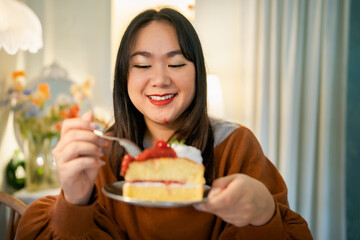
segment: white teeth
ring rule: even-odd
[[[162,100],[166,100],[171,98],[176,94],[169,94],[171,95],[160,96],[162,97],[158,96],[149,96],[150,99],[158,101]]]

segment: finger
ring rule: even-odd
[[[93,175],[95,177],[96,177],[98,169],[106,164],[105,162],[97,158],[87,157],[81,157],[71,161],[70,161],[65,164],[64,163],[60,169],[59,167],[59,176],[62,176],[63,179],[66,179],[66,181],[76,181],[76,178],[78,178],[79,174],[87,169],[87,173],[90,169],[95,171]]]
[[[73,172],[80,172],[84,170],[96,168],[98,168],[105,165],[106,164],[105,161],[102,160],[98,158],[89,157],[85,156],[86,157],[81,157],[74,160],[70,161],[66,163],[63,169],[71,170]]]
[[[193,206],[196,210],[205,212],[213,214],[218,216],[224,219],[226,217],[234,214],[234,210],[228,207],[223,207],[225,206],[220,207],[216,207],[205,204],[197,204]]]
[[[62,124],[61,131],[61,136],[65,135],[67,132],[73,129],[81,129],[85,130],[92,131],[96,129],[96,126],[89,121],[83,120],[79,118],[74,118],[70,119],[65,119]]]
[[[224,189],[227,187],[230,182],[234,180],[234,178],[238,175],[232,174],[234,175],[230,175],[220,178],[217,179],[213,182],[212,187],[208,195],[209,200],[218,194]]]
[[[92,122],[93,120],[93,115],[91,110],[90,110],[86,112],[81,116],[81,120],[88,121],[88,122]]]
[[[214,213],[222,212],[223,213],[231,213],[231,208],[236,202],[240,201],[242,194],[242,178],[237,175],[232,176],[224,177],[224,179],[218,179],[217,183],[215,183],[215,180],[213,185],[220,186],[227,186],[219,192],[211,198],[210,198],[208,202],[204,203],[202,207],[201,206],[202,210],[207,211]]]
[[[208,195],[209,202],[212,201],[213,203],[212,197],[213,199],[216,195],[220,194],[221,191],[226,188],[229,183],[233,180],[234,176],[232,175],[227,175],[229,176],[222,177],[214,180],[210,191]],[[213,206],[212,208],[210,203],[205,203],[203,204],[198,204],[194,205],[194,208],[200,211],[205,211],[209,212],[214,213],[215,209]]]
[[[235,177],[237,177],[238,174],[233,174],[231,175],[225,176],[214,180],[213,185],[212,183],[212,188],[218,188],[223,189],[221,188],[226,188],[229,183],[233,181]]]
[[[66,146],[72,142],[89,142],[95,144],[100,147],[105,147],[109,145],[110,141],[100,138],[97,136],[92,132],[87,130],[78,129],[74,129],[70,131],[69,131],[64,135],[63,135],[61,139],[58,143],[56,147],[58,151],[63,151]]]
[[[104,156],[104,150],[96,145],[92,143],[86,142],[72,142],[67,145],[67,146],[65,150],[59,153],[60,157],[62,158],[56,160],[61,162],[59,163],[71,161],[70,160],[84,156],[89,156],[97,158]]]
[[[208,196],[209,199],[213,198],[215,196],[221,192],[222,190],[222,188],[212,188],[209,193]]]
[[[215,195],[209,202],[209,206],[221,206],[221,204],[225,205],[225,206],[233,204],[233,202],[237,200],[242,193],[242,189],[241,184],[242,186],[241,180],[237,180],[239,181],[233,181],[228,183],[226,187],[222,189],[222,191]]]

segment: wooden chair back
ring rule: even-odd
[[[3,204],[8,207],[10,208],[10,216],[9,216],[7,229],[6,240],[11,240],[15,238],[15,235],[18,223],[22,215],[27,207],[27,205],[20,200],[4,192],[0,192],[0,206]]]

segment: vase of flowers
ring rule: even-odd
[[[56,163],[52,156],[51,151],[59,139],[62,121],[67,118],[79,117],[80,107],[80,100],[89,96],[90,83],[86,84],[86,90],[83,84],[83,87],[71,86],[71,96],[64,94],[59,94],[56,100],[49,105],[48,101],[51,97],[50,85],[46,83],[40,83],[31,89],[25,89],[25,73],[22,71],[17,71],[13,73],[13,86],[9,89],[7,98],[2,103],[9,105],[14,113],[14,120],[15,128],[21,137],[22,146],[26,159],[25,165],[26,179],[25,183],[27,191],[32,191],[57,187],[60,185],[56,167]]]
[[[38,143],[31,142],[27,137],[24,141],[24,150],[26,158],[25,172],[26,174],[26,187],[27,191],[33,191],[50,188],[57,187],[60,185],[59,182],[58,175],[56,171],[56,163],[52,158],[50,144],[50,139],[46,139],[42,142]]]

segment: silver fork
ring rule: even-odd
[[[141,153],[141,149],[133,142],[127,139],[114,137],[108,136],[106,135],[102,132],[98,130],[93,130],[94,134],[102,138],[114,141],[118,141],[120,145],[124,147],[127,153],[134,157],[139,154]]]

